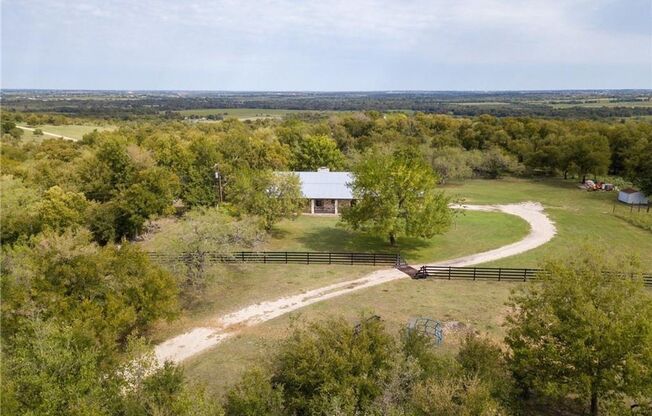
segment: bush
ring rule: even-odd
[[[241,381],[228,391],[225,406],[225,412],[227,416],[247,416],[268,415],[272,416],[284,414],[283,399],[283,389],[273,385],[270,376],[266,375],[261,369],[255,369],[246,373]]]
[[[130,335],[144,333],[156,319],[174,317],[177,310],[176,298],[177,290],[173,277],[150,262],[148,256],[132,245],[99,247],[89,243],[89,233],[74,234],[49,232],[34,237],[27,243],[18,245],[6,252],[3,258],[2,301],[3,330],[1,335],[5,341],[21,331],[22,324],[35,315],[43,319],[54,319],[72,325],[75,329],[89,334],[96,339],[99,347],[110,349],[117,344],[124,345]]]
[[[273,382],[283,387],[287,411],[302,414],[319,414],[331,404],[334,397],[338,397],[342,405],[356,411],[361,411],[366,408],[381,394],[393,362],[395,347],[392,337],[386,333],[380,320],[363,317],[361,323],[354,328],[343,319],[334,319],[318,324],[312,324],[305,328],[297,331],[285,342],[277,359],[273,378]]]
[[[506,414],[500,405],[492,396],[487,384],[477,378],[454,378],[452,379],[429,379],[424,383],[416,386],[411,398],[412,414],[425,416],[434,415],[463,415],[494,416]]]
[[[466,355],[455,360],[452,356],[440,352],[429,338],[414,332],[402,332],[399,345],[384,329],[379,319],[375,317],[362,317],[359,324],[352,325],[340,318],[310,324],[295,331],[283,345],[280,351],[272,360],[270,373],[259,370],[250,371],[227,395],[226,409],[228,415],[280,414],[287,415],[421,415],[440,414],[463,415],[503,415],[502,401],[490,377],[501,372],[493,370],[495,364],[485,363],[475,355],[489,350],[488,359],[499,358],[499,363],[505,362],[496,349],[486,341],[474,340],[473,345],[466,348]]]
[[[162,367],[140,381],[138,385],[129,390],[124,400],[125,414],[129,416],[219,416],[224,414],[217,402],[208,398],[202,389],[189,385],[186,381],[182,369],[168,362]]]
[[[513,390],[511,377],[508,366],[503,353],[499,346],[487,339],[479,337],[475,335],[468,335],[465,339],[460,348],[457,359],[461,366],[464,373],[469,377],[477,377],[486,382],[489,387],[493,397],[507,402],[512,396]]]
[[[475,174],[478,176],[491,179],[496,179],[508,174],[521,174],[523,171],[523,166],[517,161],[515,157],[505,152],[498,147],[494,147],[489,150],[480,153],[474,169]]]

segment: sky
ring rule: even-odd
[[[282,91],[465,90],[512,90],[652,88],[652,0],[310,0],[1,0],[1,88],[74,89]]]

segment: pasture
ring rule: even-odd
[[[385,239],[352,232],[338,225],[339,220],[335,217],[315,216],[300,216],[295,221],[285,220],[275,227],[269,240],[256,249],[262,251],[322,251],[399,252],[410,262],[441,260],[487,250],[516,241],[527,234],[529,225],[519,218],[499,213],[466,212],[456,217],[455,223],[448,232],[426,241],[414,239],[398,239],[398,247],[391,247]],[[154,334],[154,340],[159,341],[193,327],[209,325],[220,315],[259,301],[268,300],[317,288],[330,284],[358,278],[378,269],[371,266],[325,265],[275,265],[242,264],[238,265],[213,265],[209,271],[209,285],[200,303],[172,323],[161,323]],[[166,220],[160,231],[140,244],[147,251],[168,252],[180,229],[178,222]],[[460,239],[459,234],[470,237]]]
[[[580,103],[565,103],[561,102],[549,103],[550,106],[556,109],[565,109],[574,107],[595,108],[605,107],[609,108],[620,107],[637,108],[635,107],[646,108],[652,108],[652,100],[643,100],[621,101],[613,100],[604,98],[606,99],[598,99]]]
[[[41,125],[37,126],[28,126],[31,128],[39,129],[44,132],[71,138],[77,140],[81,140],[84,135],[90,133],[95,130],[102,131],[112,130],[116,128],[112,126],[86,125]],[[36,135],[32,132],[24,129],[22,138],[36,140],[38,141],[49,138],[57,138],[49,135]]]
[[[462,336],[469,331],[481,333],[500,341],[504,335],[503,321],[509,310],[505,305],[512,291],[523,283],[415,280],[402,279],[316,303],[262,324],[244,329],[214,348],[183,363],[189,377],[206,386],[212,393],[221,394],[253,363],[264,363],[270,352],[288,333],[291,327],[305,320],[319,319],[331,315],[341,315],[354,323],[361,312],[375,312],[392,331],[403,327],[411,317],[422,316],[438,319],[451,327],[441,351],[446,354],[455,351]],[[552,241],[529,252],[487,264],[510,267],[534,267],[547,257],[559,256],[586,243],[608,244],[612,255],[638,255],[645,270],[652,271],[652,234],[611,214],[616,195],[612,192],[592,193],[580,190],[573,181],[551,180],[529,180],[508,178],[501,180],[474,180],[446,186],[445,191],[453,196],[463,198],[466,203],[486,204],[540,201],[556,225],[558,233]],[[268,300],[336,280],[353,279],[369,271],[344,266],[274,266],[248,265],[244,268],[263,275],[256,278],[249,274],[222,278],[231,279],[231,283],[214,292],[216,305],[207,309],[217,312],[231,310],[238,304],[256,299]],[[421,246],[414,241],[399,241],[402,253],[412,262],[441,260],[496,247],[521,239],[528,231],[527,224],[518,218],[496,213],[466,212],[457,218],[455,227]],[[381,239],[353,234],[337,226],[337,219],[325,217],[301,217],[293,222],[283,222],[275,231],[274,236],[265,246],[270,249],[306,250],[329,249],[339,242],[348,250],[386,250],[387,244]],[[184,326],[199,322],[196,315],[184,317]],[[240,300],[233,303],[231,296]]]
[[[536,267],[543,259],[562,255],[586,243],[601,244],[608,247],[612,255],[636,255],[646,271],[652,271],[652,234],[611,214],[616,203],[617,211],[622,211],[622,206],[616,202],[617,192],[589,192],[579,189],[577,181],[571,180],[551,179],[533,180],[510,178],[499,180],[472,180],[456,185],[448,185],[445,189],[450,194],[463,198],[466,203],[481,204],[494,204],[530,201],[540,201],[557,228],[557,234],[551,242],[534,250],[487,264],[491,266],[514,267]]]

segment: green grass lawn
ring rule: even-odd
[[[652,101],[609,101],[607,98],[602,100],[598,100],[598,102],[589,102],[577,104],[569,103],[560,103],[550,104],[552,108],[559,109],[564,109],[576,107],[593,108],[599,108],[604,107],[608,108],[621,107],[628,107],[632,108],[637,107],[648,108],[652,108]]]
[[[516,241],[529,233],[529,225],[519,218],[499,213],[461,212],[455,219],[453,225],[445,234],[436,236],[428,240],[413,238],[399,238],[396,246],[391,246],[386,238],[353,232],[338,224],[338,219],[333,217],[320,217],[302,216],[294,221],[284,221],[273,232],[274,238],[265,246],[270,250],[307,251],[386,252],[399,252],[408,262],[417,263],[447,259],[494,248]],[[461,235],[465,237],[462,239],[456,238]]]
[[[652,271],[652,235],[648,232],[612,215],[617,196],[617,192],[589,192],[579,189],[576,182],[551,179],[536,181],[510,178],[499,180],[472,180],[460,185],[450,185],[445,188],[449,194],[461,197],[468,203],[485,204],[537,201],[542,203],[546,212],[555,223],[558,233],[552,241],[545,245],[525,253],[490,263],[491,266],[531,267],[536,266],[546,258],[562,255],[586,243],[594,243],[608,246],[610,255],[638,255],[645,270]],[[616,203],[617,212],[626,208],[622,205]]]
[[[290,333],[293,323],[323,319],[328,316],[337,315],[347,318],[353,326],[362,312],[372,312],[380,316],[391,333],[397,334],[400,329],[405,326],[410,318],[421,316],[436,319],[445,322],[460,322],[462,329],[447,334],[441,347],[442,354],[456,351],[467,331],[476,331],[500,341],[504,336],[503,320],[508,311],[505,305],[511,290],[522,284],[517,283],[436,281],[417,281],[405,279],[370,288],[315,304],[254,327],[248,328],[210,350],[186,361],[183,365],[189,379],[206,387],[210,393],[220,396],[241,377],[246,370],[254,365],[263,365],[284,338]]]
[[[289,332],[294,321],[319,319],[331,315],[342,315],[354,323],[361,312],[373,312],[381,316],[386,325],[394,332],[405,325],[411,317],[423,316],[447,322],[457,321],[463,324],[463,330],[449,333],[441,348],[442,352],[455,351],[465,330],[477,331],[500,341],[504,336],[503,322],[508,310],[505,304],[512,290],[524,283],[448,281],[418,281],[407,279],[392,282],[314,304],[260,325],[246,329],[214,348],[185,362],[184,366],[190,380],[206,385],[210,392],[220,395],[241,376],[242,372],[256,363],[264,363],[278,344]],[[612,212],[615,193],[592,193],[580,190],[573,181],[504,179],[495,181],[477,180],[445,187],[446,192],[469,203],[486,204],[540,201],[556,225],[559,234],[549,243],[532,251],[491,263],[497,266],[536,266],[543,258],[561,255],[587,241],[608,244],[610,255],[638,254],[647,270],[652,270],[652,234],[615,217]],[[469,212],[457,219],[456,224],[449,232],[422,246],[413,241],[400,241],[402,253],[411,261],[438,260],[484,250],[518,240],[527,232],[527,226],[519,219],[504,214]],[[354,235],[334,226],[335,219],[320,217],[303,217],[296,221],[281,224],[269,244],[270,249],[321,249],[332,246],[333,242],[342,241],[351,251],[363,248],[384,250],[388,247],[382,239]],[[323,236],[318,242],[306,235]]]
[[[529,229],[528,224],[519,218],[500,213],[469,212],[456,217],[455,223],[448,232],[427,241],[412,239],[398,239],[399,247],[393,249],[385,239],[352,232],[338,225],[338,217],[302,216],[293,221],[284,221],[276,226],[269,241],[256,249],[276,251],[377,251],[394,252],[398,249],[411,262],[444,260],[498,247],[515,241],[526,235]],[[266,265],[244,264],[240,265],[216,266],[209,271],[210,283],[199,306],[187,311],[177,320],[171,323],[160,323],[153,334],[154,341],[158,341],[196,326],[209,325],[215,317],[256,302],[278,298],[342,281],[356,279],[376,269],[372,266],[324,265]],[[147,251],[165,251],[180,229],[178,222],[173,220],[164,220],[160,231],[140,244]]]
[[[79,140],[81,140],[85,134],[89,133],[96,129],[99,131],[113,130],[115,128],[111,126],[83,125],[42,125],[38,126],[30,126],[28,127],[40,129],[45,132],[68,137]],[[54,137],[47,135],[34,135],[33,132],[23,130],[23,138],[28,139],[41,140]]]

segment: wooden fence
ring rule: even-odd
[[[413,277],[417,279],[422,278],[428,278],[452,280],[485,280],[508,281],[519,281],[523,282],[535,279],[545,272],[541,269],[521,268],[501,268],[479,267],[457,267],[435,266],[422,266]],[[643,274],[643,279],[645,286],[652,287],[652,274]]]
[[[398,266],[404,263],[400,254],[388,253],[363,253],[341,252],[272,252],[268,251],[260,252],[241,251],[228,253],[207,252],[203,253],[187,252],[175,254],[152,252],[148,253],[151,259],[161,262],[183,262],[204,261],[212,263],[239,263],[288,264],[333,264],[356,265],[377,265]]]

